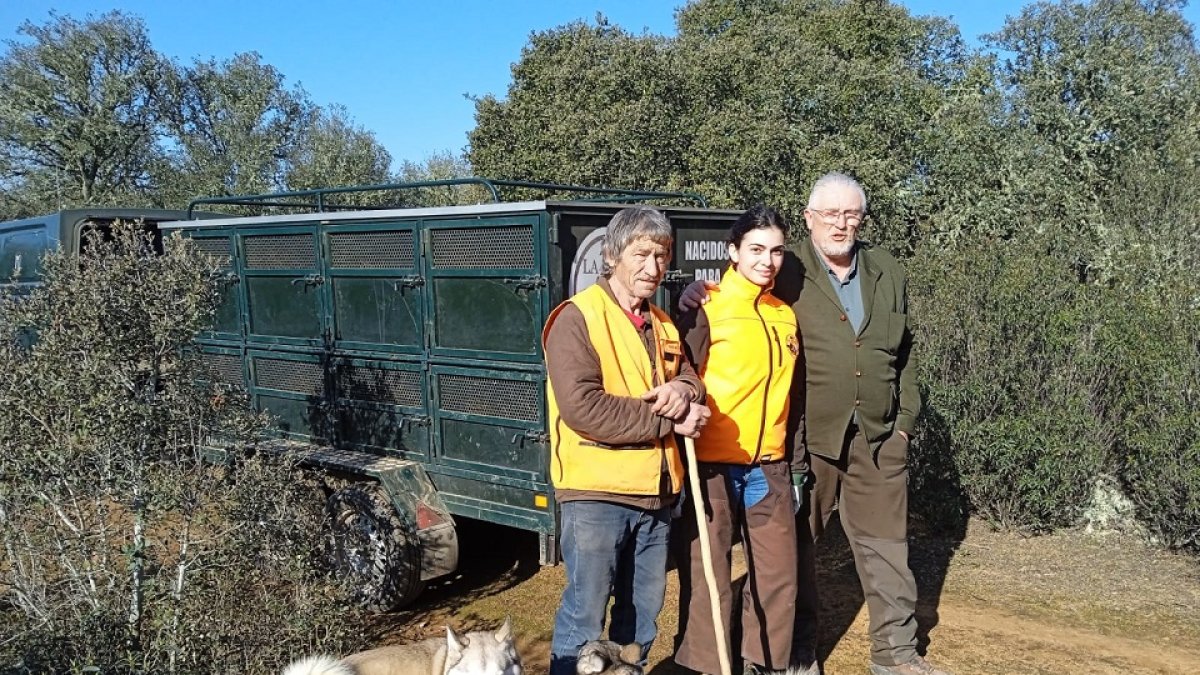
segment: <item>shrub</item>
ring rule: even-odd
[[[1105,325],[1103,353],[1110,366],[1109,391],[1112,426],[1116,432],[1113,450],[1122,484],[1134,504],[1140,521],[1165,545],[1200,553],[1200,305],[1200,290],[1192,277],[1181,277],[1164,290],[1151,286],[1128,289],[1121,303],[1110,308]]]
[[[121,225],[107,242],[94,236],[80,260],[53,253],[45,261],[45,285],[25,298],[0,300],[0,437],[6,440],[0,459],[0,622],[7,628],[0,642],[0,667],[25,672],[77,672],[92,666],[106,673],[158,672],[167,673],[260,672],[275,670],[291,654],[319,647],[336,651],[348,646],[349,637],[336,626],[346,625],[337,587],[310,565],[311,553],[320,535],[320,505],[288,457],[231,452],[221,464],[206,460],[205,440],[219,436],[239,448],[259,431],[263,421],[250,412],[243,397],[212,382],[189,342],[211,320],[220,295],[212,262],[176,238],[163,256],[146,255],[151,239],[138,228]]]
[[[1069,264],[1031,234],[1015,240],[965,242],[946,247],[924,246],[909,263],[913,311],[917,325],[921,378],[928,386],[927,406],[938,421],[939,433],[922,433],[922,441],[915,449],[915,465],[930,464],[929,454],[953,456],[953,467],[944,467],[942,480],[958,479],[974,511],[999,526],[1039,531],[1072,524],[1088,502],[1093,481],[1104,471],[1111,430],[1096,423],[1104,411],[1099,410],[1095,320],[1102,305],[1091,288],[1079,281]]]

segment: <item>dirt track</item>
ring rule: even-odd
[[[972,522],[962,537],[915,539],[911,557],[922,592],[919,616],[930,659],[958,673],[1068,674],[1073,673],[1192,673],[1200,669],[1200,561],[1156,551],[1127,536],[1071,533],[1035,538],[993,532],[983,523]],[[374,621],[370,640],[375,644],[401,642],[436,633],[447,621],[457,627],[476,628],[497,623],[506,615],[513,616],[528,674],[545,674],[553,616],[563,584],[562,568],[539,568],[536,540],[528,534],[490,526],[463,524],[463,559],[459,574],[432,587],[412,607]],[[867,617],[848,550],[836,532],[821,545],[819,560],[822,601],[821,651],[827,674],[865,673],[868,660]],[[660,618],[660,638],[651,654],[652,675],[683,674],[670,659],[670,643],[676,627],[676,588],[672,572],[665,611]]]

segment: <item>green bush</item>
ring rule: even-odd
[[[1192,274],[1163,273],[1157,248],[1126,246],[1120,268],[1080,274],[1079,258],[1056,252],[1031,231],[1016,240],[964,243],[939,248],[926,244],[909,263],[914,311],[919,329],[921,377],[927,388],[927,405],[912,461],[914,512],[944,519],[963,510],[954,500],[960,488],[973,511],[999,526],[1037,531],[1075,525],[1092,500],[1092,490],[1100,476],[1115,475],[1143,525],[1164,544],[1177,549],[1200,550],[1200,285]]]
[[[293,654],[319,649],[339,651],[352,645],[340,589],[312,565],[312,553],[321,536],[321,504],[288,457],[232,453],[228,463],[206,461],[205,440],[218,436],[240,442],[252,440],[263,422],[247,408],[245,398],[213,382],[191,345],[192,337],[210,323],[220,292],[212,262],[178,239],[163,256],[147,255],[152,241],[136,227],[118,227],[109,242],[93,238],[81,260],[54,253],[46,259],[46,285],[26,297],[0,300],[0,476],[0,626],[0,672],[67,673],[94,667],[105,673],[208,673],[271,672]]]
[[[1200,210],[1200,166],[1195,165],[1194,134],[1164,141],[1164,156],[1132,156],[1121,170],[1121,190],[1110,193],[1105,202],[1105,235],[1107,255],[1097,257],[1105,270],[1104,282],[1111,299],[1106,308],[1101,350],[1106,364],[1108,424],[1114,431],[1113,455],[1120,484],[1135,507],[1136,516],[1160,542],[1175,548],[1200,552],[1200,280],[1195,271],[1200,254],[1200,230],[1195,223]]]
[[[1167,291],[1144,287],[1130,289],[1119,304],[1109,307],[1102,350],[1110,365],[1109,390],[1112,428],[1116,431],[1113,451],[1125,491],[1135,506],[1138,517],[1165,545],[1200,552],[1200,306],[1200,296],[1194,278],[1178,278]]]
[[[953,457],[952,466],[941,460],[941,475],[920,477],[926,486],[957,479],[974,512],[1002,527],[1041,531],[1074,523],[1088,503],[1093,482],[1105,470],[1110,429],[1098,425],[1095,321],[1102,307],[1091,288],[1079,282],[1066,261],[1052,253],[1033,235],[1018,240],[971,242],[941,247],[926,244],[908,264],[911,279],[910,292],[918,333],[920,378],[928,385],[926,424],[913,455],[916,467],[933,465],[932,454]],[[937,419],[936,433],[930,433],[929,419]]]

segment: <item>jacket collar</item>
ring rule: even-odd
[[[869,245],[859,240],[855,245],[857,272],[863,296],[864,318],[858,334],[864,332],[871,320],[872,302],[878,281],[882,274],[881,270],[874,264],[868,254]],[[805,278],[819,288],[826,297],[840,311],[843,307],[829,279],[829,275],[810,237],[804,238],[799,247],[799,251]]]
[[[771,285],[765,288],[757,285],[738,272],[731,264],[723,275],[719,286],[722,293],[728,293],[738,299],[743,299],[747,301],[754,301],[766,291],[770,291]]]

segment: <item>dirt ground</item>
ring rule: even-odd
[[[1129,535],[1072,532],[1032,538],[992,531],[986,524],[972,520],[960,537],[914,536],[910,554],[921,592],[918,616],[928,659],[959,674],[1192,673],[1200,671],[1200,560],[1156,551]],[[437,634],[445,623],[464,630],[496,626],[507,614],[513,618],[527,674],[545,674],[553,619],[564,582],[563,568],[538,566],[536,538],[525,532],[466,522],[460,529],[463,550],[459,573],[433,584],[410,608],[373,619],[367,631],[373,644],[392,644]],[[869,658],[866,611],[848,548],[837,528],[820,546],[818,561],[822,602],[821,656],[826,674],[865,673]],[[672,663],[670,650],[677,623],[677,585],[672,571],[658,639],[650,655],[651,675],[683,675],[687,672]]]

